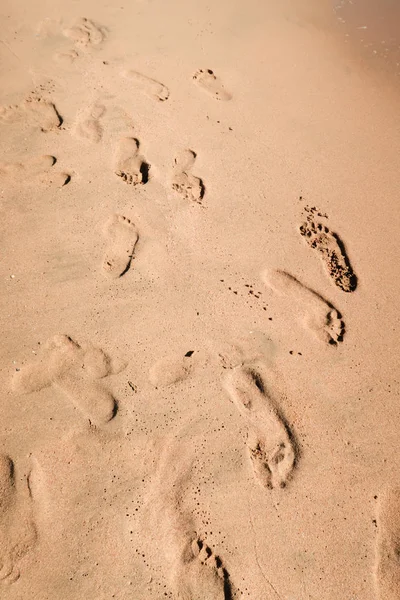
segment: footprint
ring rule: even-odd
[[[173,577],[173,586],[178,592],[178,597],[187,600],[224,600],[230,598],[228,590],[227,574],[222,565],[221,561],[204,542],[200,537],[195,536],[193,540],[189,538],[186,547],[183,552],[181,560],[176,562]]]
[[[192,367],[191,352],[189,352],[181,358],[170,358],[170,357],[161,359],[154,364],[150,369],[149,376],[150,382],[156,387],[161,387],[168,386],[186,379],[190,374]]]
[[[196,159],[196,153],[188,149],[180,153],[174,160],[174,165],[172,173],[171,182],[172,189],[174,190],[184,198],[201,204],[205,191],[204,185],[201,179],[191,174],[191,171]]]
[[[138,232],[135,225],[128,219],[123,216],[115,214],[110,217],[106,223],[104,229],[104,233],[108,241],[106,252],[102,263],[104,271],[109,275],[114,278],[120,277],[126,273],[130,267],[136,244],[139,238]]]
[[[29,160],[24,163],[4,163],[0,164],[0,179],[13,183],[13,182],[33,184],[39,183],[52,185],[53,184],[57,187],[62,187],[70,182],[71,178],[71,174],[56,171],[52,168],[56,162],[56,157],[49,155],[44,155],[37,158]]]
[[[224,383],[229,396],[249,425],[248,440],[247,444],[254,473],[256,479],[263,487],[272,488],[284,487],[292,474],[296,461],[296,449],[292,434],[272,402],[259,373],[249,367],[237,367],[229,372]]]
[[[35,96],[30,96],[18,105],[0,107],[0,120],[14,122],[22,121],[29,126],[38,127],[44,132],[52,131],[59,128],[63,121],[54,104],[41,97]]]
[[[81,346],[65,335],[58,335],[46,342],[41,359],[24,367],[13,376],[12,387],[15,392],[25,394],[40,390],[51,385],[61,390],[88,419],[96,425],[102,425],[114,417],[117,409],[116,402],[111,393],[106,388],[96,381],[109,375],[113,370],[110,360],[103,351],[88,344]]]
[[[221,81],[214,73],[211,69],[200,69],[193,75],[193,79],[198,86],[205,91],[214,98],[218,100],[228,101],[233,97],[224,87]]]
[[[185,501],[185,491],[188,485],[193,469],[192,463],[184,453],[181,444],[177,447],[175,442],[167,442],[161,454],[160,462],[154,478],[153,490],[148,499],[148,505],[150,513],[150,521],[161,541],[160,547],[164,549],[172,589],[178,598],[185,600],[227,600],[231,598],[231,585],[229,576],[220,559],[212,551],[200,535],[196,531],[196,524],[192,513],[187,509]]]
[[[96,104],[78,114],[77,120],[75,126],[74,131],[77,136],[92,143],[98,143],[102,139],[103,133],[103,128],[100,122],[100,118],[105,114],[105,106],[98,104]]]
[[[378,533],[376,545],[376,562],[374,575],[378,600],[398,600],[400,597],[400,488],[396,488],[390,487],[383,492],[379,498],[377,518]]]
[[[34,524],[28,480],[25,476],[20,483],[16,480],[14,463],[8,455],[0,454],[0,582],[10,584],[16,581],[20,576],[19,563],[23,557],[31,551],[37,540],[36,528]]]
[[[352,269],[343,244],[338,236],[322,224],[311,220],[308,220],[300,226],[300,233],[305,239],[308,245],[319,252],[321,258],[331,278],[337,286],[346,292],[351,292],[355,290],[357,286],[357,278]]]
[[[279,294],[293,298],[296,302],[300,312],[305,314],[305,324],[319,339],[326,343],[333,345],[343,341],[345,331],[345,327],[340,314],[332,305],[321,296],[303,284],[294,277],[284,271],[278,270],[269,270],[262,273],[262,278],[265,284]]]
[[[126,183],[131,185],[144,184],[148,182],[148,174],[150,166],[146,163],[144,159],[139,153],[139,142],[137,139],[129,137],[125,137],[120,140],[116,154],[115,169],[115,174],[119,177]]]
[[[86,18],[80,18],[74,26],[63,30],[64,36],[72,40],[78,46],[86,48],[99,45],[105,38],[105,31],[103,27],[98,26],[90,20]]]
[[[150,78],[136,71],[128,69],[124,69],[121,73],[121,76],[133,82],[137,88],[145,93],[149,97],[158,101],[162,102],[168,99],[170,93],[168,88],[160,82],[156,80]]]

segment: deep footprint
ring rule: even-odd
[[[398,600],[400,596],[400,488],[390,488],[381,493],[378,503],[377,523],[378,531],[376,546],[375,582],[378,600]]]
[[[106,252],[103,261],[103,270],[110,276],[114,278],[118,278],[125,274],[130,268],[136,244],[139,238],[139,235],[135,225],[131,221],[125,217],[120,215],[112,215],[107,222],[104,228],[104,233],[108,241]]]
[[[34,524],[29,487],[26,477],[23,478],[23,483],[19,484],[24,488],[23,492],[17,488],[14,463],[8,455],[0,454],[0,537],[1,541],[0,548],[0,582],[10,584],[16,581],[20,576],[19,563],[23,557],[31,551],[37,540],[36,528]]]
[[[355,290],[357,286],[357,278],[351,266],[343,244],[338,236],[322,224],[312,221],[306,221],[300,227],[300,232],[310,247],[317,250],[331,278],[337,286],[346,292],[351,292]]]
[[[169,89],[165,85],[158,81],[150,78],[138,72],[133,70],[126,69],[121,72],[121,74],[123,77],[133,82],[135,86],[140,90],[144,92],[147,96],[157,101],[162,102],[167,100],[169,96]]]
[[[226,101],[230,100],[232,96],[224,87],[221,81],[214,73],[211,69],[200,69],[193,75],[193,79],[198,86],[214,98],[218,100]]]
[[[63,392],[83,414],[87,418],[96,425],[103,425],[114,417],[117,409],[116,402],[111,393],[102,385],[97,380],[107,376],[112,372],[110,360],[101,349],[89,345],[81,346],[66,335],[58,335],[48,341],[43,349],[43,353],[39,360],[24,367],[14,375],[12,385],[15,392],[28,394],[43,389],[52,385]]]
[[[191,173],[191,171],[196,159],[196,153],[188,149],[178,155],[174,160],[174,165],[171,180],[171,185],[172,189],[185,199],[201,204],[205,192],[205,188],[202,180]]]
[[[263,282],[270,288],[279,294],[290,297],[295,302],[300,314],[304,315],[304,320],[306,327],[312,331],[321,341],[332,345],[336,345],[340,342],[342,342],[345,331],[345,327],[340,314],[332,305],[321,296],[303,284],[294,277],[284,271],[276,270],[265,270],[262,275]]]
[[[285,487],[295,467],[297,452],[293,437],[287,425],[274,406],[259,373],[249,367],[237,367],[228,373],[224,383],[229,396],[249,425],[248,436],[248,448],[255,478],[263,487],[272,488]]]
[[[139,141],[134,138],[127,137],[120,140],[116,154],[115,169],[115,174],[119,177],[126,183],[130,185],[145,184],[148,180],[148,172],[150,167],[139,153]]]

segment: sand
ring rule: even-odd
[[[163,598],[285,600],[398,600],[400,596],[400,474],[398,372],[398,255],[399,182],[398,71],[390,53],[372,55],[350,27],[366,25],[351,12],[346,3],[270,2],[134,0],[128,3],[18,1],[2,5],[0,133],[0,290],[2,414],[0,422],[0,598],[8,600],[159,600]]]

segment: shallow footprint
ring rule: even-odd
[[[64,36],[75,42],[78,46],[87,47],[98,45],[104,40],[105,36],[104,29],[96,25],[90,20],[86,18],[80,18],[74,26],[63,31]]]
[[[214,73],[211,69],[200,69],[193,75],[193,79],[198,86],[205,91],[214,98],[218,100],[228,101],[233,97],[224,87],[221,81]]]
[[[105,225],[104,230],[105,235],[108,239],[108,243],[105,255],[102,263],[104,271],[109,275],[114,278],[120,277],[126,273],[130,267],[134,252],[135,247],[139,237],[136,227],[130,220],[123,216],[115,214],[109,218]]]
[[[96,104],[78,114],[77,120],[75,126],[74,131],[77,136],[92,143],[98,143],[102,139],[103,133],[103,128],[100,121],[105,112],[105,106],[98,104]]]
[[[192,369],[191,351],[182,357],[178,358],[173,358],[169,357],[161,359],[152,365],[149,372],[149,378],[154,387],[162,387],[171,385],[184,380],[189,376]]]
[[[322,224],[310,220],[303,223],[300,227],[300,232],[310,247],[317,250],[331,278],[337,286],[346,292],[351,292],[355,290],[357,286],[357,278],[352,268],[348,258],[343,244],[338,236]]]
[[[6,106],[0,107],[0,120],[13,122],[22,121],[28,126],[39,127],[43,132],[47,132],[55,130],[59,128],[63,121],[54,104],[39,96],[34,95],[29,97],[18,105]]]
[[[259,373],[249,367],[237,367],[228,373],[224,383],[229,396],[249,425],[248,440],[248,448],[255,478],[263,487],[272,488],[284,487],[292,474],[296,461],[296,449],[293,437],[287,425],[274,406]]]
[[[201,204],[205,192],[205,188],[202,180],[191,173],[191,171],[196,159],[196,153],[190,149],[186,149],[177,156],[174,160],[174,165],[171,180],[171,187],[174,190],[185,199],[193,201]]]
[[[145,93],[149,97],[158,101],[162,102],[168,99],[169,95],[169,89],[165,85],[138,72],[133,70],[126,69],[121,72],[121,74],[124,78],[128,79],[134,83],[136,87]]]
[[[61,187],[67,184],[71,180],[71,176],[64,172],[57,171],[52,168],[57,161],[55,157],[50,155],[44,155],[39,157],[29,160],[24,163],[6,163],[0,164],[0,178],[12,182],[35,184],[39,182],[45,185],[47,184]]]
[[[61,390],[86,417],[96,425],[103,425],[112,419],[116,412],[116,403],[114,398],[108,390],[96,380],[108,376],[113,370],[110,360],[102,350],[89,345],[81,346],[68,336],[64,335],[57,335],[50,339],[43,348],[42,356],[38,360],[27,365],[14,375],[12,386],[15,392],[25,394],[40,390],[52,385]]]
[[[303,284],[294,277],[284,271],[278,270],[265,270],[262,275],[263,282],[270,288],[279,294],[291,297],[296,302],[300,313],[305,314],[305,324],[321,341],[333,345],[343,341],[345,329],[340,313],[327,301],[321,296]]]
[[[376,547],[375,584],[379,600],[398,600],[400,597],[400,488],[394,488],[390,487],[381,494],[378,503],[377,523],[378,529],[378,534]]]
[[[24,556],[32,549],[36,542],[37,536],[32,514],[30,493],[26,477],[23,478],[24,494],[17,489],[14,463],[8,455],[0,454],[0,537],[1,541],[0,548],[0,582],[11,584],[20,577],[19,563]]]
[[[115,174],[119,177],[126,183],[131,185],[144,184],[148,182],[148,172],[150,167],[139,153],[139,141],[135,138],[125,137],[120,140],[116,154],[115,169]]]

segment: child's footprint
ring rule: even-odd
[[[400,488],[394,488],[390,487],[383,492],[380,496],[378,506],[377,521],[378,531],[376,548],[375,582],[376,586],[377,596],[380,600],[398,600],[400,597]]]
[[[135,247],[139,237],[136,227],[130,220],[123,216],[115,214],[109,218],[104,227],[104,233],[108,241],[106,252],[102,263],[104,271],[109,275],[114,278],[120,277],[126,273],[130,267],[134,253]]]
[[[36,528],[33,519],[30,492],[28,482],[26,477],[16,480],[14,462],[6,455],[0,453],[0,537],[1,541],[0,548],[0,582],[11,584],[19,578],[20,572],[18,565],[21,560],[35,545],[37,538]]]
[[[205,91],[214,98],[218,100],[228,101],[233,97],[224,87],[221,81],[214,73],[211,69],[200,69],[193,75],[193,79],[198,86]]]
[[[260,375],[255,370],[248,367],[237,367],[229,372],[225,380],[225,386],[229,396],[249,425],[248,438],[248,448],[255,477],[263,487],[273,488],[284,487],[291,475],[296,461],[296,447],[291,433],[283,418],[273,404]]]
[[[133,82],[138,89],[142,91],[151,98],[162,102],[168,99],[169,95],[169,89],[165,85],[138,72],[133,70],[126,69],[121,72],[122,76],[129,80]]]
[[[263,282],[270,288],[279,294],[290,297],[294,300],[299,311],[305,318],[305,323],[310,330],[321,340],[326,343],[333,345],[343,341],[345,329],[340,313],[327,301],[321,296],[311,289],[304,285],[294,277],[284,271],[278,270],[265,270],[262,275]]]
[[[125,137],[120,140],[116,154],[115,169],[115,174],[119,177],[126,183],[132,185],[143,184],[147,183],[148,179],[149,165],[139,153],[139,142],[137,139],[129,137]]]
[[[191,173],[191,171],[196,159],[196,153],[189,149],[186,149],[177,156],[174,160],[174,166],[172,171],[171,184],[173,190],[174,190],[184,198],[201,204],[205,192],[205,188],[202,180]]]
[[[300,227],[300,232],[310,247],[317,250],[328,272],[335,284],[345,292],[351,292],[355,290],[357,286],[357,278],[351,266],[343,244],[338,236],[330,231],[327,227],[319,223],[312,221],[306,221]]]
[[[77,136],[92,143],[98,143],[102,139],[103,133],[103,128],[100,122],[100,118],[104,115],[106,109],[103,105],[95,104],[94,105],[82,111],[78,115],[74,131]]]

